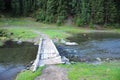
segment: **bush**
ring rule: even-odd
[[[0,37],[9,37],[10,33],[5,29],[0,29]]]

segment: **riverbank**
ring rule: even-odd
[[[119,68],[120,64],[119,61],[113,61],[109,62],[104,62],[100,63],[102,64],[94,65],[90,63],[84,63],[78,62],[73,64],[67,65],[61,64],[63,65],[56,65],[61,68],[59,68],[60,70],[58,71],[62,71],[64,67],[65,70],[63,71],[67,71],[68,74],[64,73],[63,75],[66,75],[64,76],[68,75],[68,79],[71,80],[119,80],[120,78],[119,73],[120,75],[120,66]],[[23,72],[22,72],[17,76],[16,80],[34,80],[36,77],[36,80],[40,80],[44,78],[45,80],[49,80],[47,79],[49,77],[45,76],[44,75],[48,74],[48,72],[47,74],[48,70],[46,71],[46,68],[40,71],[41,68],[40,68],[36,71],[38,72],[33,73],[29,70],[27,70]],[[51,78],[53,79],[49,79],[52,80],[56,80],[56,77],[55,79]],[[50,75],[51,74],[53,73],[52,72],[49,72]],[[45,72],[43,73],[41,75],[41,72]],[[64,79],[59,79],[62,80],[66,80]],[[59,74],[58,72],[56,75]],[[53,70],[56,71],[58,70]],[[52,77],[54,76],[50,76]],[[50,71],[52,70],[49,70]],[[38,76],[40,77],[37,77]]]
[[[64,39],[74,34],[83,33],[89,32],[100,31],[109,31],[116,32],[120,32],[120,29],[108,29],[104,28],[104,30],[100,30],[92,29],[88,27],[82,27],[84,28],[72,26],[67,25],[59,26],[58,26],[54,24],[46,24],[38,22],[37,23],[34,19],[30,18],[26,17],[28,18],[0,18],[0,29],[5,29],[11,34],[12,34],[10,38],[14,39],[15,40],[24,40],[24,41],[26,40],[33,39],[39,36],[37,32],[36,34],[36,31],[46,34],[51,38],[54,39]]]
[[[120,75],[119,77],[120,73],[120,66],[119,68],[120,64],[119,61],[112,61],[110,62],[102,62],[102,64],[95,65],[88,63],[77,63],[69,65],[60,65],[63,67],[67,69],[68,71],[68,76],[69,80],[120,80]]]
[[[40,75],[41,75],[41,73],[44,67],[39,67],[41,68],[37,68],[39,69],[35,72],[34,73],[30,70],[21,71],[17,76],[15,80],[33,80]]]

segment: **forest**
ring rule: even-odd
[[[108,24],[116,24],[120,23],[120,1],[118,0],[0,0],[0,12],[10,13],[13,16],[31,16],[35,18],[36,18],[37,21],[48,23],[54,23],[61,24],[65,23],[68,19],[72,19],[72,21],[75,25],[80,26],[90,24],[97,24],[101,25]]]

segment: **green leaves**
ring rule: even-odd
[[[0,11],[5,9],[4,4],[5,6],[4,0],[0,0]]]
[[[15,16],[26,16],[31,12],[35,10],[37,3],[36,5],[36,0],[11,0],[12,14]]]
[[[37,21],[40,21],[48,23],[57,23],[59,25],[64,24],[66,22],[70,16],[77,26],[88,25],[92,23],[93,24],[104,24],[115,23],[119,23],[120,19],[120,8],[119,4],[120,2],[117,0],[10,0],[12,1],[8,4],[11,4],[11,11],[14,17],[15,16],[28,16],[32,13],[34,13],[37,19]],[[7,8],[5,4],[7,3],[9,3],[4,0],[0,0],[0,10],[5,10],[5,8]]]
[[[56,1],[54,0],[48,0],[47,3],[46,16],[45,22],[50,23],[51,23],[55,22],[54,17],[54,16],[56,12]]]

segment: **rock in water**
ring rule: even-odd
[[[102,61],[101,58],[98,57],[95,59],[101,62]]]
[[[66,42],[65,45],[71,46],[74,45],[72,46],[77,45],[79,45],[75,42]]]
[[[22,41],[20,40],[16,42],[18,43],[16,44],[22,44]]]
[[[68,64],[70,64],[69,59],[64,56],[61,58],[63,63]]]

